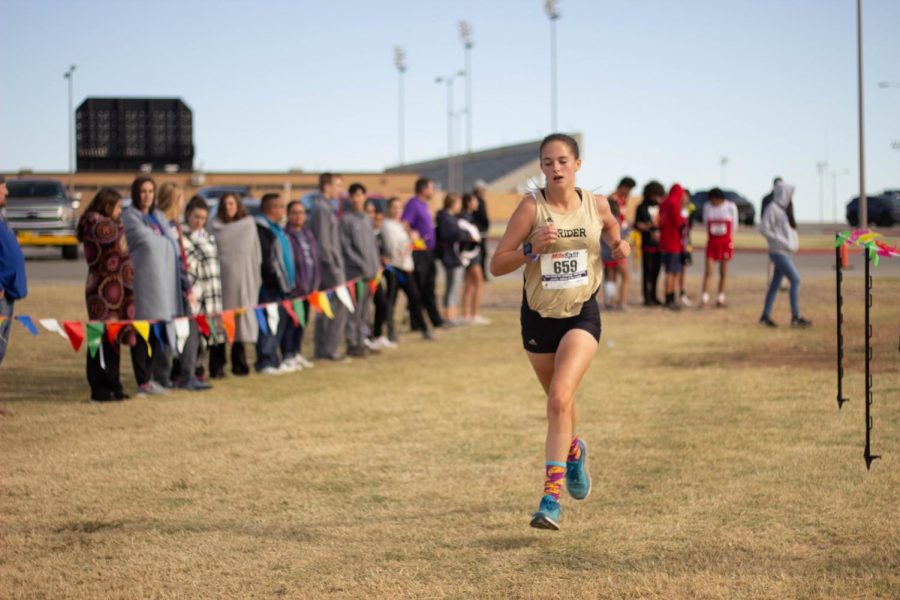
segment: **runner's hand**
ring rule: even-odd
[[[554,223],[548,223],[539,229],[532,242],[532,248],[535,253],[538,254],[544,253],[549,247],[556,243],[558,236],[558,231]]]
[[[612,244],[613,255],[613,259],[620,260],[629,256],[631,252],[631,248],[629,244],[626,240],[621,239]]]

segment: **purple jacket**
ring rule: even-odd
[[[313,234],[306,228],[296,232],[289,226],[285,228],[291,243],[296,271],[295,286],[292,295],[300,296],[308,294],[319,289],[321,282],[321,275],[317,242]]]
[[[436,243],[434,225],[428,204],[416,196],[408,200],[404,208],[401,219],[409,224],[412,229],[416,231],[424,242],[428,250],[435,250]]]

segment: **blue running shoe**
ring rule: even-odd
[[[586,468],[586,462],[587,454],[586,445],[583,440],[579,439],[578,441],[581,451],[579,460],[575,461],[567,461],[566,466],[566,486],[569,493],[575,500],[583,500],[590,494],[591,488],[591,480]]]
[[[559,502],[549,495],[545,495],[542,499],[538,510],[533,516],[530,525],[534,528],[551,530],[556,531],[560,529],[559,525],[560,517],[560,506]]]

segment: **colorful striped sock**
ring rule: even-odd
[[[572,440],[568,454],[567,459],[568,462],[575,462],[579,460],[581,456],[581,448],[579,443],[579,439],[576,434],[572,439]]]
[[[566,467],[565,463],[550,461],[546,462],[546,478],[544,486],[544,495],[549,495],[558,501],[559,499],[561,488],[566,472]]]

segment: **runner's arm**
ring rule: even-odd
[[[530,262],[530,258],[525,256],[521,248],[529,234],[536,217],[537,209],[534,199],[530,196],[526,196],[520,203],[508,222],[506,229],[491,260],[490,271],[493,276],[500,276],[510,273]],[[532,251],[537,253],[537,248]]]

